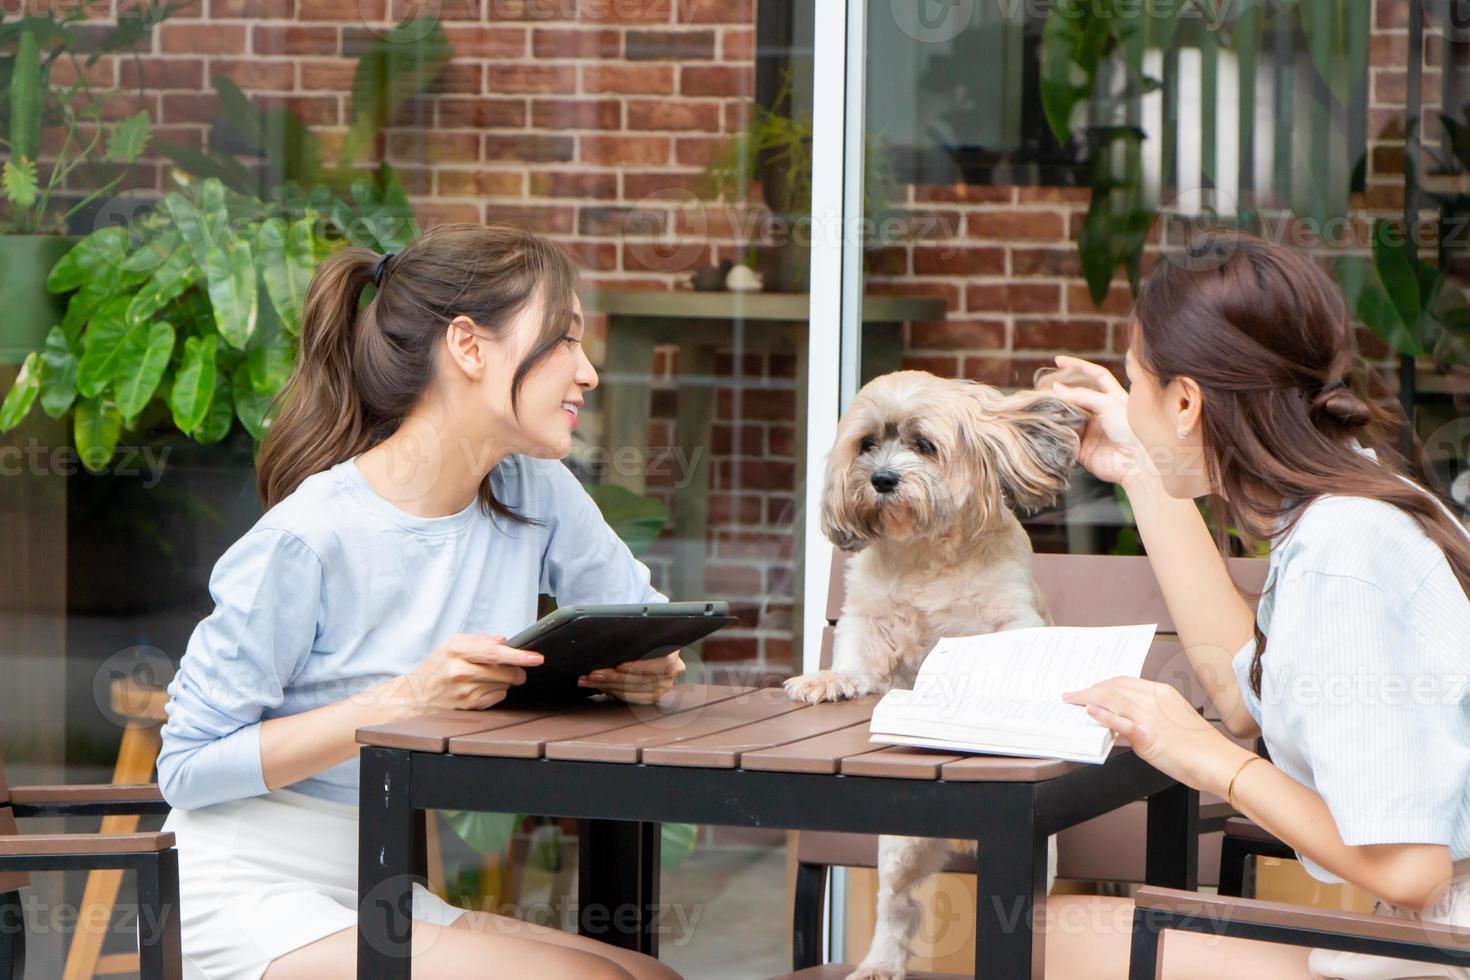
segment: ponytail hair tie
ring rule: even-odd
[[[376,288],[381,286],[382,278],[386,264],[396,253],[391,251],[385,253],[379,257],[372,271],[372,280]]]

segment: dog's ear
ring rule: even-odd
[[[840,550],[854,553],[867,546],[871,539],[871,530],[852,510],[848,492],[848,477],[854,453],[849,444],[852,440],[840,432],[837,443],[827,456],[823,494],[821,498],[820,526],[824,535]]]
[[[1075,464],[1085,416],[1052,394],[1024,389],[1012,395],[989,398],[980,428],[1003,493],[1016,506],[1029,511],[1052,504],[1066,488]]]

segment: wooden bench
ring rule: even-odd
[[[156,785],[78,784],[8,787],[0,757],[0,922],[7,925],[0,929],[0,980],[22,980],[25,961],[25,929],[11,929],[9,923],[23,921],[21,891],[29,882],[29,872],[87,869],[133,870],[136,876],[139,931],[138,969],[142,980],[181,980],[178,866],[173,833],[19,834],[17,820],[29,817],[166,813],[168,809]]]
[[[1156,622],[1158,629],[1143,675],[1173,684],[1210,718],[1217,718],[1189,665],[1147,557],[1037,554],[1032,572],[1056,626],[1100,626]],[[813,980],[827,974],[812,971],[821,960],[822,913],[830,867],[876,867],[877,838],[866,835],[803,832],[798,837],[798,865],[793,926],[794,979]],[[1084,881],[1140,883],[1144,880],[1145,805],[1141,801],[1069,829],[1058,835],[1058,878]],[[1232,811],[1219,799],[1205,795],[1201,801],[1199,880],[1208,885],[1220,881],[1223,828]],[[838,551],[833,559],[820,666],[830,667],[835,627],[844,600],[846,556]],[[1223,874],[1228,884],[1240,880],[1240,866],[1251,853],[1277,854],[1284,845],[1261,842],[1259,848],[1243,842],[1260,829],[1238,818],[1234,827],[1242,841],[1230,854],[1234,866]],[[1230,574],[1252,605],[1265,580],[1268,562],[1257,559],[1230,559]],[[973,875],[975,868],[973,856],[955,853],[944,870]],[[837,964],[821,969],[851,969]]]

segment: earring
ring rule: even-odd
[[[1176,431],[1177,437],[1182,440],[1188,438],[1190,433],[1189,429],[1185,427],[1179,427]]]

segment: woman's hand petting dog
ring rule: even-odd
[[[593,688],[625,702],[637,704],[652,704],[674,687],[678,677],[687,670],[679,651],[675,651],[667,656],[629,662],[610,669],[594,671],[578,679],[578,686]]]
[[[1128,393],[1110,370],[1096,363],[1060,354],[1055,359],[1060,370],[1042,384],[1060,400],[1087,413],[1088,417],[1080,439],[1078,461],[1097,478],[1106,482],[1121,483],[1131,477],[1148,471],[1149,463],[1146,452],[1132,431],[1127,415]],[[1061,383],[1063,377],[1078,384]]]

